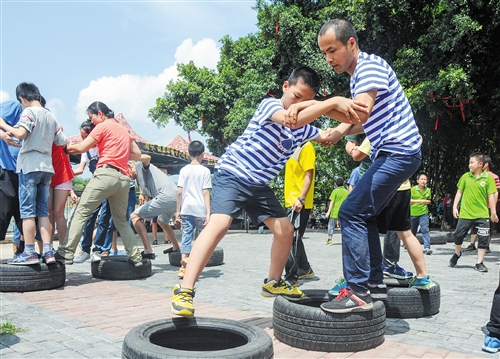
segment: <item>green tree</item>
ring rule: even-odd
[[[347,18],[357,28],[360,47],[363,51],[380,55],[392,65],[412,105],[417,123],[424,140],[422,170],[428,172],[435,193],[454,192],[457,179],[467,168],[469,153],[480,150],[491,155],[494,163],[500,164],[500,156],[497,151],[499,140],[499,126],[494,123],[499,116],[500,82],[500,60],[497,54],[500,36],[500,5],[498,0],[443,0],[438,2],[426,0],[338,0],[333,2],[324,0],[257,0],[256,5],[258,32],[235,40],[227,36],[221,39],[221,56],[216,70],[197,68],[193,63],[178,65],[180,81],[168,83],[164,94],[148,115],[159,127],[173,120],[187,131],[197,131],[209,137],[208,147],[216,155],[221,155],[228,144],[234,141],[246,126],[259,102],[266,94],[281,95],[281,85],[295,66],[306,64],[316,69],[323,79],[323,88],[317,96],[318,100],[334,96],[350,96],[348,74],[336,75],[324,61],[317,46],[317,32],[324,22],[333,18]],[[317,198],[328,197],[334,176],[346,177],[355,165],[343,150],[343,142],[330,149],[318,149]],[[316,125],[331,125],[328,120],[320,119]],[[273,184],[278,187],[282,184],[278,178]]]

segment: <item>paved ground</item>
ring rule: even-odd
[[[219,245],[224,251],[224,265],[206,268],[198,283],[195,301],[196,315],[200,317],[222,317],[254,324],[266,330],[273,339],[275,358],[496,358],[499,356],[481,352],[484,335],[484,325],[488,321],[493,293],[498,283],[500,235],[495,234],[492,246],[493,252],[486,257],[485,263],[489,269],[489,273],[480,273],[473,270],[476,255],[464,255],[454,269],[447,265],[453,250],[453,244],[433,245],[434,254],[426,257],[429,273],[441,286],[441,310],[436,316],[417,319],[387,319],[385,342],[377,348],[357,353],[336,353],[314,352],[293,348],[275,340],[272,329],[272,300],[260,296],[261,282],[267,274],[271,235],[252,232],[231,231]],[[67,266],[67,280],[65,286],[55,290],[20,293],[0,293],[2,322],[8,320],[24,331],[17,334],[0,336],[0,358],[120,358],[122,339],[130,329],[145,322],[170,317],[171,288],[177,283],[177,268],[170,265],[162,251],[169,246],[160,245],[154,247],[158,257],[153,263],[153,275],[147,279],[130,281],[106,281],[92,278],[89,262]],[[317,277],[304,283],[302,289],[330,289],[341,274],[341,257],[340,234],[334,234],[334,246],[325,246],[326,235],[325,231],[308,231],[306,235],[305,244],[310,261]],[[5,243],[0,245],[0,259],[11,257],[12,245]],[[411,270],[411,263],[406,252],[402,249],[400,265]]]

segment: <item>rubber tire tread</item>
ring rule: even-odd
[[[386,314],[388,318],[417,318],[429,316],[437,314],[440,309],[440,287],[437,282],[436,285],[428,290],[417,289],[415,288],[393,287],[388,286],[387,291],[388,299],[383,301],[386,307]]]
[[[93,277],[108,280],[132,280],[146,278],[152,276],[152,267],[150,259],[142,259],[143,266],[139,267],[135,267],[129,262],[114,260],[109,260],[105,259],[97,262],[91,262],[91,272]]]
[[[53,289],[63,286],[66,279],[66,268],[64,264],[60,262],[50,264],[43,263],[32,265],[22,265],[0,264],[0,292],[20,292],[37,291]]]
[[[180,318],[175,317],[148,322],[135,327],[125,336],[122,346],[122,359],[134,359],[138,358],[145,359],[184,358],[249,359],[268,359],[274,357],[274,351],[272,339],[264,330],[256,326],[228,319],[196,317],[194,319]],[[170,342],[187,341],[187,332],[195,332],[196,329],[208,330],[212,329],[236,334],[247,339],[247,343],[241,346],[228,349],[208,351],[197,351],[181,350],[158,345],[151,342],[151,336],[156,333]]]
[[[332,299],[325,290],[304,290],[304,298],[300,301],[292,302],[282,297],[277,297],[274,302],[273,309],[273,325],[275,338],[286,344],[302,349],[326,352],[355,352],[373,348],[384,342],[384,338],[386,322],[385,308],[382,302],[374,302],[374,308],[370,311],[346,313],[329,313],[322,310],[318,305]]]
[[[224,252],[222,248],[220,247],[216,247],[209,260],[207,263],[206,267],[209,267],[221,265],[224,263]],[[180,250],[175,252],[170,252],[169,255],[169,261],[170,265],[177,267],[180,267],[181,254]]]

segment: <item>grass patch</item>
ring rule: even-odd
[[[0,335],[11,335],[19,333],[24,331],[24,330],[20,328],[15,326],[12,322],[7,319],[5,322],[1,323],[0,326]]]

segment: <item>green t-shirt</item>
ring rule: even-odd
[[[425,187],[423,193],[420,189],[418,185],[411,188],[411,200],[431,200],[431,190],[427,187]],[[412,203],[410,207],[411,216],[418,217],[428,213],[428,205],[421,203]]]
[[[488,209],[488,195],[496,193],[497,191],[494,178],[486,172],[483,172],[477,179],[472,172],[468,172],[461,177],[456,187],[463,192],[461,197],[459,218],[466,219],[473,219],[488,218],[490,217]]]
[[[348,190],[345,187],[341,186],[343,187],[338,187],[332,191],[331,195],[330,195],[329,199],[334,201],[331,212],[330,213],[330,218],[338,218],[338,216],[339,210],[341,205],[348,195],[349,194]]]

